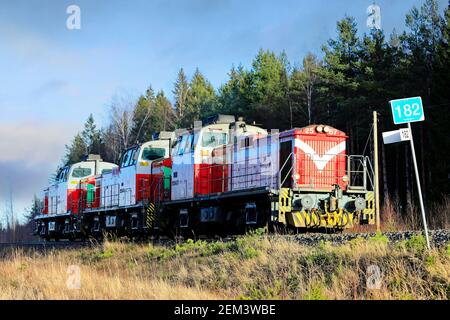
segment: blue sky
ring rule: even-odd
[[[226,81],[231,64],[248,66],[260,47],[278,52],[285,50],[291,62],[299,63],[308,50],[320,55],[320,47],[330,38],[335,36],[336,22],[346,15],[355,16],[360,32],[366,32],[366,9],[373,0],[319,0],[315,1],[291,0],[272,1],[256,0],[176,0],[118,1],[94,0],[89,1],[39,0],[0,0],[0,147],[2,151],[0,158],[0,180],[9,182],[0,185],[0,212],[5,201],[5,196],[12,188],[17,210],[27,205],[34,192],[38,192],[46,182],[49,173],[56,167],[64,153],[64,146],[78,130],[91,112],[100,124],[106,121],[108,106],[114,96],[139,96],[150,84],[157,90],[162,89],[171,97],[172,86],[179,68],[183,67],[190,76],[198,66],[215,87]],[[406,14],[414,5],[419,6],[424,2],[417,0],[378,0],[377,4],[381,7],[382,27],[388,35],[395,27],[400,33],[403,29]],[[67,30],[66,25],[66,7],[76,3],[81,9],[81,30]],[[441,11],[447,4],[447,0],[439,0]]]

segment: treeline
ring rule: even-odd
[[[10,208],[5,208],[3,212],[4,221],[0,220],[0,243],[4,243],[13,242],[34,240],[33,231],[34,226],[32,222],[32,219],[35,213],[38,209],[39,202],[37,197],[34,196],[32,203],[29,209],[26,210],[25,223],[20,223],[18,216],[14,214],[14,210],[12,206],[12,196],[10,202]]]
[[[201,119],[216,113],[233,114],[267,128],[285,129],[304,126],[310,123],[325,123],[345,131],[349,136],[348,152],[353,154],[370,153],[372,149],[370,137],[373,109],[380,113],[379,130],[386,131],[394,128],[388,101],[393,99],[421,95],[425,106],[426,121],[413,126],[424,193],[426,201],[433,201],[449,192],[449,156],[450,144],[447,127],[450,122],[450,71],[449,33],[450,13],[448,7],[443,15],[435,0],[427,0],[420,8],[413,7],[405,19],[405,31],[399,35],[396,31],[386,36],[383,31],[374,30],[359,36],[355,19],[351,17],[345,17],[337,23],[337,36],[324,43],[320,57],[309,53],[298,63],[291,63],[284,52],[278,55],[268,50],[260,50],[248,68],[241,65],[233,66],[228,74],[229,79],[216,90],[198,68],[190,79],[181,68],[173,87],[174,103],[169,100],[163,90],[155,92],[151,85],[135,102],[125,98],[116,98],[110,106],[109,123],[103,128],[97,128],[91,115],[88,119],[83,131],[76,135],[68,148],[63,164],[69,164],[80,160],[87,153],[99,153],[107,161],[117,162],[123,149],[136,143],[149,140],[154,132],[192,126],[194,120]],[[400,144],[385,146],[381,145],[380,152],[383,196],[393,196],[400,211],[413,204],[415,197],[415,184],[409,146]]]

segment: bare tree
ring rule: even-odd
[[[104,138],[108,152],[112,156],[111,158],[115,161],[119,160],[122,151],[130,146],[132,142],[131,139],[131,134],[135,102],[129,97],[118,97],[116,96],[111,103],[109,117],[110,115],[110,122],[107,128],[104,132]]]
[[[314,54],[308,53],[306,57],[303,60],[303,64],[301,72],[302,86],[307,98],[308,118],[308,123],[311,124],[312,120],[312,97],[315,89],[320,80],[320,76],[319,72],[321,67],[321,63]]]

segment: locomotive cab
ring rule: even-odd
[[[213,183],[216,178],[213,172],[213,151],[219,147],[225,146],[236,137],[255,134],[267,134],[267,131],[256,126],[249,125],[240,119],[237,122],[234,116],[224,115],[219,115],[208,120],[205,126],[195,126],[194,129],[184,131],[179,134],[172,156],[173,162],[172,177],[171,200],[177,200],[193,198],[198,196],[207,195],[214,190]],[[223,178],[224,172],[221,173],[222,179],[227,179]]]
[[[89,155],[89,157],[84,161],[76,163],[72,165],[61,168],[55,178],[55,183],[45,190],[44,207],[43,213],[54,214],[77,213],[79,212],[79,205],[81,192],[80,183],[82,180],[99,174],[112,171],[116,166],[115,164],[104,162],[97,155]]]
[[[106,175],[103,175],[101,179],[101,206],[106,208],[113,207],[120,207],[134,205],[144,200],[149,200],[152,181],[152,165],[156,161],[170,157],[170,152],[171,146],[174,136],[174,132],[161,132],[157,140],[153,140],[127,149],[122,155],[120,161],[120,168]]]

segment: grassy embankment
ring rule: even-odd
[[[358,239],[342,246],[334,246],[324,243],[316,247],[303,246],[278,236],[267,237],[254,234],[244,237],[232,242],[189,242],[170,247],[118,242],[107,242],[98,247],[85,249],[52,251],[46,253],[18,251],[0,256],[0,299],[227,299],[450,299],[450,246],[426,252],[424,239],[420,237],[394,244],[388,244],[386,238],[379,236],[367,241]],[[381,272],[381,280],[379,289],[368,289],[367,281],[377,276],[371,266],[376,264]],[[72,264],[80,270],[80,289],[68,289],[67,284],[76,286],[77,278],[67,270]]]

